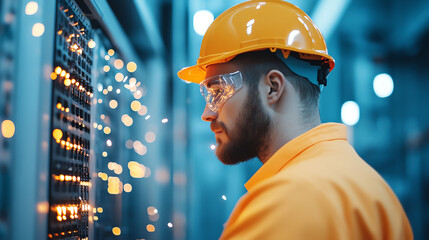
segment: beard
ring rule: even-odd
[[[216,122],[216,120],[212,122],[213,127],[222,129],[227,136],[229,140],[228,142],[223,142],[219,139],[217,148],[216,149],[216,154],[221,162],[227,165],[234,165],[248,160],[258,156],[258,154],[264,151],[268,139],[271,126],[270,116],[263,109],[258,89],[254,89],[249,91],[246,99],[247,107],[243,107],[240,112],[239,116],[234,128],[227,129],[223,122]]]

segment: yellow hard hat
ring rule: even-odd
[[[202,41],[199,58],[196,65],[184,68],[178,72],[178,77],[189,82],[199,83],[204,80],[206,73],[206,67],[213,64],[227,62],[239,54],[246,52],[268,49],[274,52],[281,49],[286,58],[291,51],[298,53],[300,59],[318,61],[324,64],[330,72],[334,67],[335,61],[328,53],[325,41],[320,31],[307,14],[293,4],[279,0],[271,0],[259,1],[251,0],[239,4],[227,10],[217,17],[207,30]]]

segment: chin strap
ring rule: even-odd
[[[276,49],[275,54],[291,71],[300,76],[305,77],[313,84],[319,86],[321,92],[323,89],[323,87],[327,85],[327,77],[329,74],[329,65],[327,62],[320,60],[312,60],[300,59],[298,55],[292,52]]]

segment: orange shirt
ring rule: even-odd
[[[287,143],[276,152],[254,175],[245,185],[248,191],[238,202],[226,224],[220,239],[248,240],[255,239],[272,240],[276,239],[307,240],[311,239],[328,240],[360,239],[364,240],[377,239],[391,240],[395,239],[413,239],[412,231],[406,215],[399,201],[388,185],[377,172],[359,157],[353,148],[347,141],[347,130],[345,125],[334,123],[326,123],[318,126]]]

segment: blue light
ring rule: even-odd
[[[373,88],[376,95],[381,98],[385,98],[390,96],[393,92],[394,88],[394,83],[392,78],[389,74],[385,73],[381,73],[383,74],[378,74],[374,79],[373,84]]]
[[[213,15],[210,11],[206,10],[198,10],[194,15],[193,19],[193,23],[194,31],[199,35],[203,37],[208,28],[214,20],[214,16]]]
[[[341,112],[341,118],[343,123],[349,126],[354,126],[359,121],[360,117],[360,111],[359,106],[356,102],[352,101],[347,101],[342,105]]]

